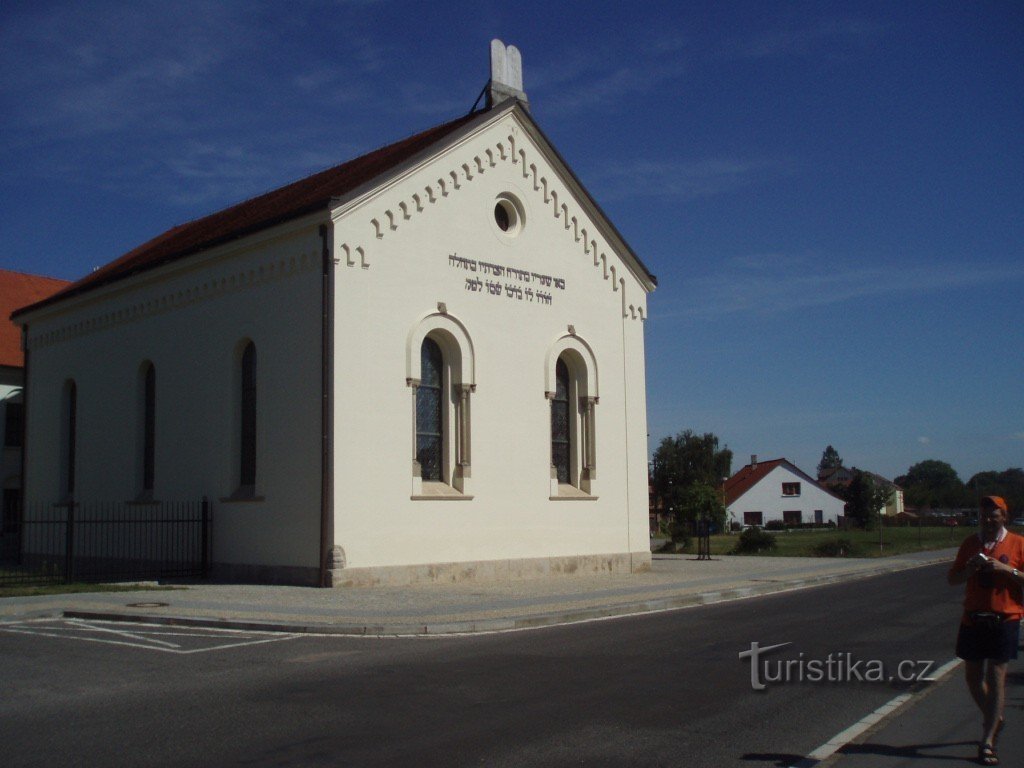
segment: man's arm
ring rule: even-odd
[[[965,583],[981,568],[984,563],[989,560],[983,553],[979,553],[970,558],[965,561],[963,557],[963,550],[962,548],[947,575],[947,581],[950,586],[957,586]]]

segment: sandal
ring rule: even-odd
[[[978,750],[978,763],[985,766],[996,766],[1000,764],[999,759],[992,745],[984,744],[980,744]]]

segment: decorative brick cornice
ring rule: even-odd
[[[522,176],[555,218],[563,222],[563,231],[579,245],[583,254],[592,258],[593,266],[600,270],[602,278],[610,283],[611,290],[620,294],[623,318],[645,320],[642,303],[629,303],[626,294],[626,280],[620,276],[616,257],[607,255],[613,250],[598,241],[599,236],[580,224],[585,218],[582,211],[577,209],[573,195],[558,183],[557,178],[548,179],[522,145],[526,143],[517,139],[515,127],[507,136],[469,157],[462,156],[451,160],[447,171],[439,175],[436,180],[394,204],[377,210],[368,219],[369,242],[384,240],[409,224],[419,215],[439,205],[470,186],[472,182],[500,164],[507,163],[518,167]],[[370,243],[351,241],[340,244],[346,266],[368,269],[372,263],[368,257]]]
[[[320,255],[315,251],[270,259],[257,266],[242,270],[222,267],[219,275],[211,275],[215,268],[205,265],[200,271],[208,277],[202,279],[196,278],[191,285],[143,300],[119,299],[107,299],[100,304],[105,311],[99,311],[77,322],[69,323],[55,329],[33,333],[31,325],[28,342],[30,349],[39,349],[136,321],[214,300],[231,293],[249,289],[321,268]]]

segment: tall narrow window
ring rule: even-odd
[[[416,457],[421,469],[421,476],[423,481],[441,481],[443,470],[444,433],[443,424],[443,371],[444,363],[442,351],[434,340],[425,338],[421,347],[421,380],[416,391]]]
[[[239,483],[242,487],[254,489],[256,482],[256,440],[257,414],[256,351],[253,343],[249,342],[243,351],[241,359],[241,391],[240,478]]]
[[[24,408],[23,403],[8,399],[5,404],[5,434],[4,445],[7,447],[14,447],[18,448],[23,447],[23,420]]]
[[[560,357],[556,364],[556,386],[554,395],[551,401],[551,438],[552,464],[556,471],[558,482],[562,484],[570,484],[570,454],[571,456],[569,397],[569,372],[565,363]]]
[[[144,492],[152,492],[154,488],[155,464],[155,385],[155,368],[151,363],[146,366],[143,384],[143,419],[142,452],[142,484]]]
[[[62,438],[61,493],[67,501],[74,497],[76,479],[75,474],[77,433],[77,393],[75,381],[68,381],[64,388],[62,410]]]

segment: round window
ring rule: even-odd
[[[500,202],[495,205],[494,213],[496,222],[499,228],[504,232],[508,232],[511,225],[511,219],[506,205]]]
[[[495,224],[501,232],[510,237],[516,236],[522,229],[524,222],[523,209],[518,199],[506,193],[499,195],[496,201],[493,212]]]

